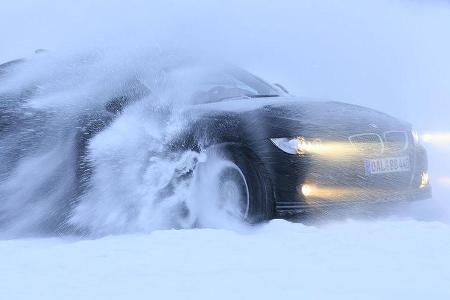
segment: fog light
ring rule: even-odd
[[[426,187],[429,183],[429,175],[427,171],[423,171],[421,175],[421,181],[420,188],[422,188]]]
[[[307,197],[311,195],[312,191],[312,190],[311,186],[307,184],[303,184],[301,188],[301,193],[302,191],[303,196]]]

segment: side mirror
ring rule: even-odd
[[[278,83],[274,83],[273,85],[283,92],[287,94],[290,94],[288,90],[282,85]]]

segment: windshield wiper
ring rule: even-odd
[[[254,95],[245,95],[248,96],[250,98],[264,98],[268,97],[266,98],[273,97],[280,97],[280,95],[276,94],[256,94]]]
[[[218,102],[226,100],[246,99],[257,98],[276,97],[280,97],[280,95],[274,94],[266,94],[268,95],[260,94],[242,94],[244,95],[240,95],[234,96],[221,98],[219,99],[215,99],[212,101],[209,102]]]

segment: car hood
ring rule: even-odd
[[[411,125],[394,117],[376,110],[361,106],[339,102],[309,98],[293,97],[279,97],[275,98],[244,99],[227,101],[197,106],[196,110],[203,110],[219,112],[228,112],[242,115],[245,122],[250,122],[249,126],[257,126],[256,122],[264,122],[264,125],[271,127],[270,134],[280,136],[286,135],[298,132],[304,135],[319,136],[327,135],[335,137],[340,135],[344,136],[369,132],[378,133],[395,130],[402,130],[406,131],[411,129]]]
[[[346,136],[354,134],[369,133],[381,133],[394,130],[410,130],[411,126],[407,123],[384,113],[368,108],[356,105],[332,101],[301,101],[295,103],[276,105],[270,105],[265,107],[266,114],[265,118],[282,132],[285,131],[281,127],[305,130],[313,136],[319,134],[323,135],[338,136],[342,134]]]

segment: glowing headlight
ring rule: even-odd
[[[314,152],[314,150],[320,146],[321,142],[319,139],[314,139],[308,140],[303,137],[298,137],[294,138],[272,138],[271,141],[275,145],[281,150],[287,153],[303,155],[309,152]]]
[[[311,186],[307,184],[303,184],[301,187],[301,191],[303,195],[303,196],[307,197],[311,195],[312,194],[312,190]]]
[[[424,187],[428,186],[429,182],[429,173],[427,171],[423,171],[421,175],[421,181],[420,188],[424,188]]]
[[[415,145],[419,144],[419,135],[417,131],[413,129],[411,132],[413,139]]]

